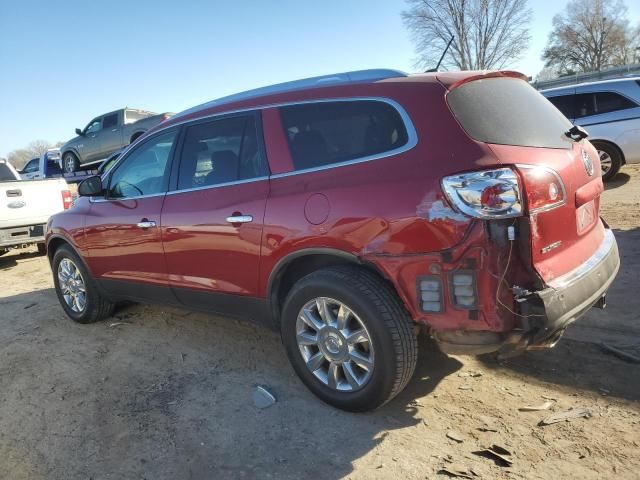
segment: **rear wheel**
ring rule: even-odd
[[[79,163],[77,157],[73,153],[69,152],[64,155],[63,159],[64,173],[73,173],[77,171],[79,167]]]
[[[75,252],[68,246],[62,246],[54,254],[52,265],[55,289],[60,303],[67,315],[73,320],[79,323],[92,323],[108,317],[113,313],[114,305],[101,295],[81,260]]]
[[[619,171],[622,165],[622,159],[618,150],[613,146],[606,143],[592,142],[598,153],[600,160],[603,181],[607,181],[615,177]]]
[[[365,411],[375,409],[393,398],[406,386],[414,371],[417,358],[417,342],[412,323],[396,295],[380,278],[361,268],[340,266],[317,271],[305,277],[294,286],[285,301],[282,320],[282,338],[289,358],[296,372],[308,388],[324,401],[338,408],[351,411]]]

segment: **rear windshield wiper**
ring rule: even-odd
[[[573,140],[577,142],[588,137],[588,133],[581,126],[575,125],[568,130],[564,132],[564,135]]]

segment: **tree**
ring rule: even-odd
[[[19,170],[32,158],[39,157],[53,146],[48,142],[44,140],[34,140],[28,144],[25,148],[17,149],[12,151],[7,155],[7,159],[15,168]]]
[[[443,65],[465,70],[499,69],[518,59],[528,47],[530,38],[528,26],[531,18],[531,11],[527,5],[527,0],[406,0],[409,8],[402,13],[404,23],[412,34],[418,56],[416,66],[426,68],[435,67],[447,43],[453,36],[453,41],[443,61]]]
[[[542,57],[547,67],[555,67],[561,74],[571,70],[582,72],[600,71],[604,68],[627,64],[633,62],[637,51],[639,34],[637,29],[631,29],[626,18],[627,8],[622,0],[573,0],[568,3],[564,12],[554,16],[552,31]]]

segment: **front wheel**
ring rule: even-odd
[[[114,304],[100,294],[94,281],[76,253],[69,246],[62,246],[55,252],[52,263],[52,267],[55,288],[59,301],[65,312],[71,319],[79,323],[92,323],[108,317],[113,313]]]
[[[73,173],[77,171],[79,167],[79,163],[77,157],[73,153],[69,152],[63,156],[64,172],[67,173]]]
[[[618,150],[613,146],[607,143],[593,142],[593,144],[597,151],[600,161],[603,181],[608,181],[615,177],[619,171],[622,165],[622,159]]]
[[[308,388],[322,400],[338,408],[350,411],[367,411],[377,408],[392,399],[406,386],[414,371],[417,359],[417,341],[411,320],[393,291],[378,277],[363,268],[342,266],[320,270],[305,277],[293,287],[284,304],[281,331],[282,339],[293,368]]]

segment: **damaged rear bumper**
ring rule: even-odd
[[[619,253],[615,238],[611,229],[606,229],[604,239],[597,251],[584,263],[574,270],[549,282],[545,289],[527,293],[516,298],[518,309],[519,328],[509,333],[448,331],[434,332],[434,337],[444,352],[452,354],[478,354],[498,351],[505,356],[513,355],[522,351],[553,347],[561,337],[567,327],[593,306],[603,301],[605,294],[616,276],[620,265]]]

